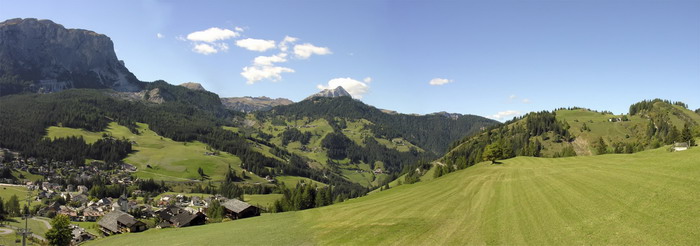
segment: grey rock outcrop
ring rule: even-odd
[[[31,82],[29,91],[40,92],[52,92],[72,88],[109,88],[119,91],[126,91],[133,92],[141,90],[142,84],[125,66],[123,61],[118,60],[111,39],[107,36],[86,30],[78,29],[68,29],[49,20],[39,20],[31,18],[25,19],[11,19],[0,23],[0,76],[16,76],[18,80]]]
[[[243,112],[264,111],[270,110],[272,107],[282,105],[288,105],[294,102],[290,100],[285,98],[278,98],[274,99],[267,97],[243,97],[221,98],[221,102],[227,109],[239,111]]]

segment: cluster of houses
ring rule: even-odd
[[[224,209],[226,217],[233,220],[256,216],[260,216],[260,209],[252,205],[236,199],[229,199],[219,196],[214,196],[203,199],[195,196],[189,198],[183,195],[167,196],[163,196],[158,202],[159,206],[141,214],[141,218],[158,218],[158,223],[155,228],[183,227],[201,225],[205,224],[207,220],[205,210],[213,199],[218,199]],[[109,235],[132,232],[140,232],[148,229],[146,224],[134,217],[131,209],[132,203],[124,197],[120,197],[118,202],[113,206],[113,210],[107,213],[98,221],[99,229],[104,235]]]
[[[135,167],[124,163],[118,164],[92,163],[95,165],[74,165],[70,162],[61,162],[40,160],[33,158],[5,160],[3,155],[3,160],[0,164],[0,168],[10,168],[44,176],[46,182],[22,182],[30,190],[36,191],[36,201],[51,201],[39,209],[37,213],[44,216],[65,215],[72,221],[97,222],[98,231],[105,236],[122,233],[143,231],[149,229],[145,221],[151,220],[158,222],[151,227],[161,228],[194,226],[205,224],[208,220],[206,212],[213,199],[217,199],[223,208],[227,218],[232,219],[238,219],[260,215],[260,209],[237,199],[228,199],[218,195],[204,198],[196,196],[189,197],[181,195],[164,195],[151,203],[138,202],[134,199],[129,199],[125,194],[118,198],[105,197],[101,198],[89,197],[89,188],[83,185],[61,184],[57,182],[69,176],[79,180],[91,180],[95,177],[108,177],[111,184],[133,184],[130,173],[136,171]],[[76,244],[96,237],[83,228],[72,225],[73,243]],[[20,180],[0,180],[4,183],[16,183]],[[140,196],[143,192],[136,190],[131,195]],[[274,178],[266,177],[269,182],[274,182]]]
[[[218,195],[206,197],[193,196],[189,197],[181,194],[164,195],[150,204],[140,203],[133,199],[128,199],[125,194],[116,199],[108,197],[91,200],[88,196],[88,187],[80,185],[76,186],[71,185],[63,186],[55,183],[47,182],[36,183],[27,182],[25,186],[32,190],[37,190],[37,200],[50,199],[54,201],[40,209],[37,213],[46,216],[51,216],[60,214],[69,217],[71,221],[97,222],[98,230],[105,236],[123,233],[143,231],[149,229],[142,219],[155,219],[157,228],[182,227],[201,225],[207,222],[206,210],[214,199],[218,201],[224,209],[227,219],[239,219],[260,215],[261,209],[236,199],[228,199]],[[96,237],[82,228],[75,226],[72,230],[74,243],[79,243]],[[67,203],[61,204],[54,200],[57,196],[62,197]],[[137,190],[131,194],[137,194],[142,193]]]
[[[72,177],[77,180],[91,180],[96,177],[105,176],[109,176],[112,183],[130,184],[133,183],[130,173],[134,172],[138,169],[132,165],[126,163],[108,164],[101,162],[94,162],[90,165],[76,165],[71,161],[60,161],[41,159],[30,157],[25,159],[16,157],[12,160],[4,160],[0,164],[0,168],[8,167],[17,170],[27,172],[31,174],[43,176],[48,181],[65,179],[67,177]],[[22,180],[11,180],[0,180],[4,183],[16,183]],[[52,190],[60,190],[53,187]]]

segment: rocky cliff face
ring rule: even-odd
[[[272,99],[268,97],[235,97],[231,98],[221,98],[221,102],[227,109],[239,111],[244,112],[263,111],[270,110],[272,107],[282,105],[288,105],[294,103],[291,100],[283,98]]]
[[[314,94],[310,96],[305,99],[310,99],[316,97],[337,97],[346,96],[351,97],[351,94],[346,91],[342,86],[339,86],[334,89],[325,89],[318,93]]]
[[[5,78],[4,83],[9,79],[26,82],[29,88],[22,88],[26,91],[41,92],[51,92],[71,88],[111,88],[118,91],[139,91],[143,84],[125,67],[123,62],[117,59],[111,39],[107,36],[86,30],[76,29],[68,29],[49,20],[30,19],[11,19],[0,23],[0,77]]]

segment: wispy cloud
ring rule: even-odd
[[[267,40],[259,39],[247,38],[245,39],[237,40],[235,44],[240,47],[253,51],[263,52],[276,47],[275,41],[273,40]]]
[[[156,36],[158,39],[164,38],[164,35],[160,33],[157,33]]]
[[[205,42],[212,43],[218,41],[226,40],[232,38],[238,37],[240,34],[234,31],[227,29],[223,29],[216,27],[212,27],[202,31],[198,31],[188,34],[186,37],[188,40],[198,42]]]
[[[213,54],[217,53],[219,51],[211,45],[203,43],[199,44],[196,44],[193,48],[192,50],[197,53],[206,55]]]
[[[272,63],[282,63],[287,61],[286,56],[288,55],[285,53],[281,53],[281,54],[270,56],[260,56],[256,57],[253,61],[254,65],[263,66],[270,66],[274,64]]]
[[[191,41],[193,46],[192,51],[201,54],[208,55],[217,53],[221,51],[225,51],[229,49],[229,45],[222,41],[237,37],[241,34],[237,32],[228,29],[224,29],[216,27],[212,27],[205,30],[192,32],[185,37],[179,36],[175,38],[182,41]],[[162,35],[159,32],[158,37],[162,39]]]
[[[324,55],[331,54],[331,52],[329,48],[325,47],[321,47],[315,46],[309,43],[307,43],[303,44],[295,45],[293,51],[296,57],[300,59],[307,59],[312,55]]]
[[[508,97],[508,102],[511,103],[515,103],[518,98],[519,97],[514,94],[513,94]],[[529,104],[533,102],[528,98],[524,98],[518,101],[522,102],[520,103]]]
[[[243,72],[240,74],[247,80],[246,84],[253,84],[262,80],[265,79],[273,81],[278,81],[282,79],[281,74],[284,73],[291,73],[295,72],[293,69],[285,67],[275,66],[249,66],[243,68]]]
[[[523,112],[515,110],[509,110],[505,111],[499,112],[493,115],[485,116],[488,118],[496,120],[502,121],[505,119],[509,119],[513,117],[519,116],[523,114]]]
[[[431,85],[436,86],[442,85],[453,82],[453,80],[442,78],[434,78],[429,81],[430,86]]]

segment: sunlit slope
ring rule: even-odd
[[[685,151],[672,153],[659,149],[626,155],[607,155],[550,159],[544,158],[520,157],[504,161],[500,166],[482,163],[437,179],[410,185],[404,185],[332,206],[298,212],[275,214],[225,223],[177,229],[150,230],[146,232],[116,236],[93,242],[98,245],[135,245],[246,244],[339,244],[374,245],[381,244],[404,245],[481,244],[578,245],[582,244],[691,245],[700,241],[700,147]]]
[[[96,141],[106,134],[118,138],[125,138],[131,141],[134,152],[127,157],[124,161],[137,167],[136,176],[143,178],[153,178],[157,180],[180,181],[197,179],[201,177],[198,173],[198,168],[202,168],[204,172],[213,180],[222,180],[229,166],[240,173],[240,158],[222,151],[219,155],[208,155],[204,153],[212,152],[205,144],[197,141],[189,142],[180,142],[161,136],[149,129],[147,124],[137,123],[140,134],[134,134],[127,128],[112,121],[105,132],[91,132],[80,129],[53,126],[47,129],[47,137],[52,138],[74,136],[82,136],[89,143]],[[262,178],[250,173],[247,175],[255,182],[265,182]]]

